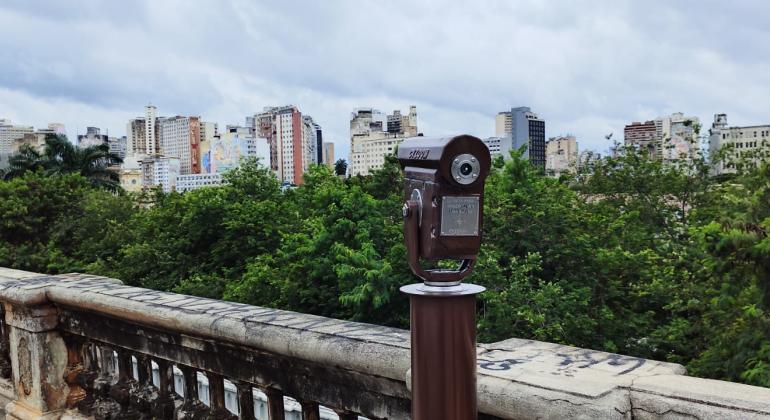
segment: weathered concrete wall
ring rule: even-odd
[[[480,412],[507,419],[606,418],[725,418],[729,419],[770,418],[770,389],[684,376],[684,369],[679,365],[529,340],[510,339],[497,343],[478,345],[478,391]],[[156,328],[235,346],[242,346],[299,360],[306,363],[343,369],[355,375],[368,375],[408,384],[409,336],[407,331],[240,304],[193,297],[126,286],[116,280],[84,275],[45,276],[0,268],[0,302],[20,306],[52,304],[65,309],[106,315],[122,322]]]

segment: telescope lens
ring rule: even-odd
[[[471,164],[466,162],[462,164],[460,168],[460,172],[463,176],[467,176],[471,174],[473,170],[473,168]]]

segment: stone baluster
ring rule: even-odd
[[[177,413],[177,419],[196,419],[200,418],[208,413],[208,409],[198,398],[198,391],[197,372],[194,368],[182,365],[178,365],[179,369],[182,371],[184,379],[184,401]]]
[[[137,363],[137,383],[131,395],[131,402],[139,412],[146,415],[150,415],[154,404],[158,396],[157,390],[152,383],[152,366],[150,357],[144,354],[138,353],[133,353]]]
[[[159,372],[158,397],[154,404],[152,413],[154,417],[162,419],[173,418],[175,405],[175,393],[173,371],[173,365],[168,361],[159,359],[155,361],[158,365]]]
[[[99,344],[94,350],[98,357],[95,361],[99,365],[97,370],[98,374],[94,382],[94,394],[95,400],[92,412],[96,420],[112,419],[112,413],[120,411],[120,405],[110,395],[111,387],[118,382],[118,373],[115,368],[115,358],[112,348]]]
[[[209,392],[211,416],[216,419],[237,419],[237,417],[226,408],[225,401],[224,379],[222,375],[216,374],[211,372],[207,372],[206,375],[209,381]]]
[[[81,337],[71,336],[66,336],[64,340],[67,347],[67,366],[64,377],[69,389],[67,400],[67,407],[71,409],[77,409],[82,413],[89,415],[93,411],[95,400],[94,382],[97,376],[98,367],[95,360],[91,344],[86,341]]]
[[[254,409],[254,399],[252,391],[252,385],[247,382],[239,381],[235,383],[237,389],[240,419],[245,420],[255,420]]]
[[[117,417],[121,418],[134,418],[139,416],[138,411],[131,405],[131,397],[133,392],[136,387],[136,382],[132,376],[133,367],[130,352],[119,348],[118,352],[118,380],[116,384],[110,387],[109,393],[111,398],[120,405],[120,410]]]
[[[68,394],[64,376],[68,363],[68,351],[63,339],[56,330],[58,324],[57,309],[53,306],[46,305],[32,306],[16,306],[5,303],[5,319],[8,332],[11,366],[16,399],[5,407],[6,419],[37,419],[58,417],[66,407]]]
[[[273,388],[267,388],[263,390],[267,397],[268,413],[270,420],[285,420],[285,412],[284,405],[283,394],[280,390]]]
[[[302,420],[320,420],[319,404],[315,402],[309,401],[299,401],[302,408]]]

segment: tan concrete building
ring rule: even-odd
[[[382,168],[386,156],[395,153],[396,147],[406,138],[418,135],[416,106],[410,106],[409,114],[404,116],[398,110],[389,116],[373,108],[362,108],[352,112],[350,123],[351,147],[349,159],[349,175],[367,175],[373,170]]]
[[[559,137],[551,138],[546,144],[546,174],[557,177],[568,172],[573,172],[576,170],[578,154],[578,145],[575,136],[568,135]]]
[[[333,169],[335,164],[334,143],[332,142],[323,142],[323,163]]]
[[[180,162],[180,173],[185,174],[200,173],[200,121],[199,117],[174,116],[160,121],[159,125],[160,129],[159,137],[160,141],[160,154],[164,156],[179,158]],[[152,146],[147,148],[152,151]]]
[[[142,171],[139,169],[120,169],[118,172],[121,186],[125,191],[132,192],[137,192],[141,191],[142,187]]]
[[[495,137],[503,137],[510,136],[512,132],[512,114],[509,110],[505,112],[500,112],[496,115],[495,122]]]

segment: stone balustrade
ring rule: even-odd
[[[275,419],[398,419],[409,418],[409,333],[403,330],[126,286],[114,279],[78,274],[51,276],[0,268],[0,300],[3,310],[0,337],[0,399],[5,398],[7,419],[46,419],[69,418],[124,419],[167,418],[190,419],[264,418]],[[478,346],[478,400],[481,419],[583,418],[587,419],[676,418],[770,419],[770,389],[689,377],[679,365],[529,340],[512,339]]]

